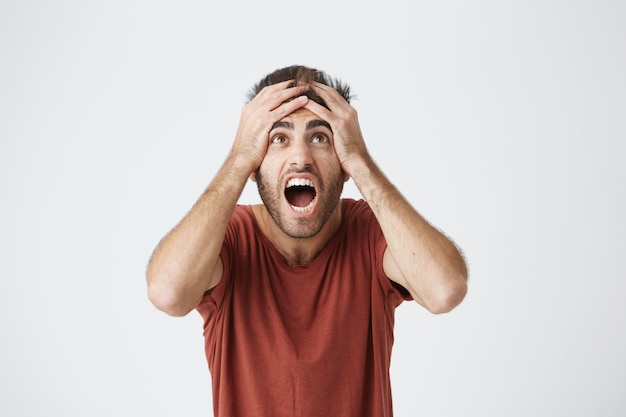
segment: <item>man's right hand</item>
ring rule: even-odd
[[[261,164],[266,154],[269,141],[269,133],[273,125],[291,113],[307,104],[308,98],[303,95],[310,87],[306,85],[287,87],[291,81],[286,81],[263,88],[248,104],[243,108],[231,155],[249,167],[249,173],[254,172]]]

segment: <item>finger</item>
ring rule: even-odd
[[[346,100],[340,95],[338,91],[328,85],[317,82],[313,82],[312,85],[315,91],[326,103],[329,107],[340,106],[348,104]]]
[[[290,82],[289,80],[270,85],[263,88],[258,92],[257,92],[256,96],[252,98],[251,102],[254,101],[264,101],[274,96],[278,91],[285,90],[288,86]]]
[[[295,86],[287,88],[281,91],[276,94],[276,98],[277,106],[279,106],[284,103],[303,95],[311,88],[305,85],[298,85],[300,86]]]
[[[333,116],[331,111],[313,100],[308,100],[308,102],[302,107],[308,110],[315,114],[323,120],[330,121],[332,120]]]
[[[300,108],[304,107],[310,101],[306,95],[301,95],[289,101],[285,101],[272,111],[274,122],[278,121]]]
[[[282,82],[265,87],[257,96],[260,104],[265,106],[269,106],[271,111],[278,108],[282,103],[306,92],[311,87],[304,85],[293,86],[289,87],[293,80],[289,80]]]

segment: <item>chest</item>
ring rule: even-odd
[[[288,267],[276,261],[265,259],[257,265],[241,266],[233,281],[230,314],[232,323],[237,323],[236,335],[241,341],[245,340],[268,349],[282,358],[315,360],[321,358],[341,358],[350,352],[363,346],[371,335],[371,323],[372,303],[377,303],[379,298],[375,293],[374,278],[366,261],[357,257],[331,256],[326,261],[303,267]]]

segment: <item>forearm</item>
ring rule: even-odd
[[[467,273],[465,262],[454,244],[419,215],[402,196],[375,164],[367,151],[358,120],[358,114],[337,91],[316,83],[315,90],[326,101],[328,109],[310,100],[305,107],[330,123],[332,128],[335,151],[344,171],[351,177],[370,206],[379,222],[388,245],[383,258],[383,268],[388,277],[409,290],[414,299],[434,313],[448,311],[459,303],[465,297]]]
[[[159,243],[149,263],[147,273],[149,297],[156,306],[172,315],[184,315],[197,306],[206,291],[219,283],[224,269],[219,257],[227,225],[250,174],[258,168],[264,159],[268,145],[268,133],[273,125],[284,116],[305,105],[308,100],[306,96],[299,96],[309,87],[303,86],[289,87],[289,80],[265,88],[243,108],[235,139],[229,156],[215,178],[182,221]]]
[[[352,170],[354,181],[373,211],[380,224],[388,245],[384,265],[389,278],[404,286],[411,294],[413,298],[432,312],[438,313],[449,311],[463,299],[467,290],[467,271],[465,261],[454,243],[425,220],[407,201],[370,158],[361,160]]]
[[[227,225],[248,178],[250,169],[231,156],[226,161],[214,179],[183,219],[158,244],[148,265],[147,274],[149,297],[156,307],[172,315],[179,316],[184,315],[197,306],[206,290],[217,284],[221,278],[222,266],[219,257]]]

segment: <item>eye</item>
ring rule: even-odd
[[[311,142],[314,143],[326,143],[330,142],[330,141],[329,137],[323,134],[316,134],[311,138]]]
[[[285,136],[281,134],[277,134],[272,137],[271,136],[270,143],[279,144],[283,144],[287,142],[288,141],[286,137]]]

